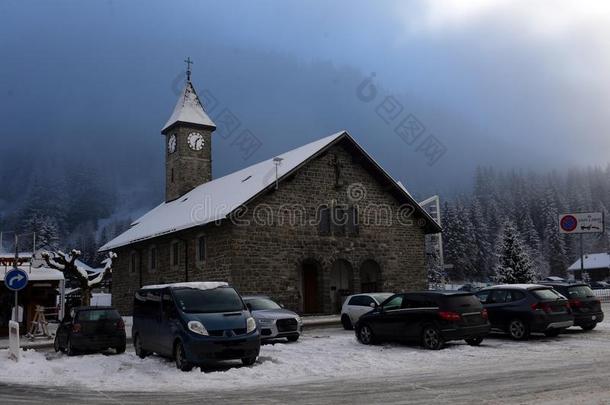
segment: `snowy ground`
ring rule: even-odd
[[[499,369],[505,371],[524,369],[533,365],[558,369],[575,361],[590,361],[594,371],[597,359],[610,359],[610,323],[602,323],[593,331],[585,334],[576,328],[557,338],[536,337],[527,342],[518,343],[501,336],[493,337],[485,341],[481,347],[471,347],[458,341],[440,352],[427,351],[415,346],[392,344],[377,346],[365,346],[358,343],[352,333],[336,329],[319,329],[311,332],[295,344],[280,343],[262,346],[260,360],[253,367],[241,367],[238,362],[203,373],[196,369],[188,373],[178,372],[172,362],[155,356],[141,360],[130,350],[122,355],[104,354],[70,357],[52,352],[29,350],[24,352],[20,364],[7,359],[7,350],[0,351],[0,383],[22,383],[27,381],[39,386],[65,386],[102,391],[143,391],[224,390],[296,384],[326,380],[336,378],[353,379],[416,375],[435,375],[440,372],[459,374],[465,370]]]

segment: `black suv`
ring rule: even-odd
[[[558,336],[562,330],[573,325],[574,319],[567,299],[549,286],[530,284],[514,285],[500,285],[486,288],[476,293],[476,295],[487,309],[492,328],[498,330],[506,332],[515,340],[526,340],[532,332],[539,332],[551,337]]]
[[[591,288],[585,283],[551,282],[542,283],[553,288],[567,298],[574,316],[574,325],[580,327],[585,330],[591,330],[595,328],[598,323],[603,321],[604,317],[601,306],[601,302],[594,294]]]
[[[463,339],[469,344],[475,346],[479,345],[490,330],[486,311],[474,295],[468,292],[442,291],[429,291],[425,292],[403,293],[391,296],[372,311],[362,316],[355,326],[356,337],[362,344],[373,344],[379,341],[388,341],[392,340],[420,342],[425,348],[435,350],[441,349],[446,341]]]
[[[126,340],[125,325],[123,320],[115,308],[109,307],[76,307],[71,310],[69,316],[64,319],[59,326],[55,336],[54,347],[55,351],[67,352],[69,356],[82,352],[87,352],[102,351],[108,348],[114,348],[118,354],[125,352],[126,346]]]

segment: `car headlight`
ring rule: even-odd
[[[201,322],[197,321],[189,321],[188,324],[188,329],[193,332],[197,334],[205,336],[209,336],[208,332]]]
[[[254,332],[257,328],[256,322],[254,318],[253,317],[249,317],[246,322],[247,330],[247,334]]]
[[[302,318],[299,316],[298,316],[295,318],[298,324],[301,324],[302,322]]]

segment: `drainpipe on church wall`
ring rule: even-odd
[[[184,239],[179,239],[183,244],[184,242],[185,266],[185,282],[189,282],[188,265],[188,241]]]
[[[138,252],[139,256],[139,267],[138,265],[139,271],[139,287],[142,288],[142,267],[143,263],[142,256],[142,252],[141,248]]]

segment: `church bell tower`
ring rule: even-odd
[[[165,198],[166,202],[175,200],[199,185],[212,180],[212,166],[211,147],[212,133],[217,127],[206,113],[191,82],[191,61],[189,57],[185,62],[187,63],[187,78],[185,86],[180,95],[171,117],[162,129],[162,133],[165,137],[166,169],[166,193]]]

